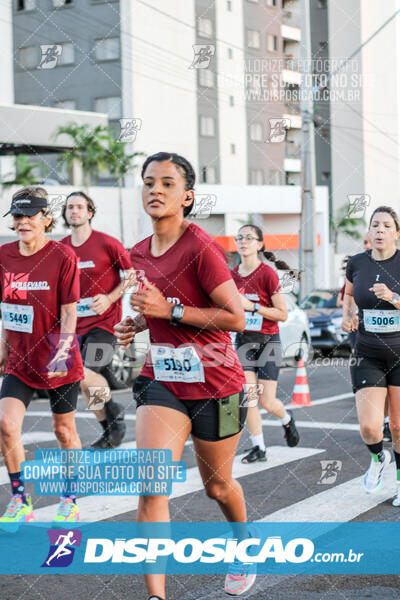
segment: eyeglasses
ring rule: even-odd
[[[243,240],[250,241],[255,240],[259,241],[258,238],[255,237],[250,235],[244,235],[246,236],[241,235],[237,235],[235,238],[235,241],[240,242]]]

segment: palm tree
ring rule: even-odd
[[[343,206],[336,211],[336,216],[330,219],[330,228],[332,233],[334,252],[338,253],[338,239],[340,234],[355,240],[359,240],[364,236],[360,231],[360,226],[366,227],[366,220],[362,217],[360,218],[352,217],[347,206]]]
[[[62,134],[70,136],[73,141],[73,146],[61,155],[60,160],[60,164],[66,164],[71,172],[75,161],[82,166],[84,184],[87,189],[92,180],[97,181],[100,172],[106,168],[106,146],[110,133],[109,128],[99,125],[94,128],[86,124],[80,125],[73,122],[63,126],[58,127],[54,135],[55,140]]]
[[[113,137],[111,129],[108,134],[105,161],[106,167],[110,174],[117,179],[119,192],[119,206],[121,243],[124,244],[123,206],[122,203],[122,189],[126,175],[138,166],[134,161],[137,157],[146,155],[142,152],[134,152],[130,154],[126,154],[126,143]]]
[[[42,178],[37,178],[34,174],[34,170],[39,167],[43,168],[45,163],[30,163],[28,155],[21,154],[16,156],[15,163],[15,173],[13,172],[7,173],[4,177],[6,178],[10,176],[13,178],[2,182],[3,187],[10,187],[16,185],[24,187],[38,184]]]

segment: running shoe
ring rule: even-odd
[[[74,522],[79,521],[79,509],[77,505],[70,497],[66,497],[62,496],[60,500],[57,514],[53,521],[54,523],[67,522]]]
[[[368,470],[365,474],[363,478],[363,484],[364,488],[367,493],[373,493],[378,491],[382,487],[383,479],[383,473],[385,469],[390,463],[391,458],[390,454],[388,450],[383,450],[383,461],[375,461],[373,457],[371,458],[371,462]]]
[[[9,531],[16,531],[22,522],[34,521],[34,514],[32,504],[31,496],[26,496],[26,502],[24,502],[20,494],[13,494],[11,499],[2,517],[0,517],[0,528],[3,524],[7,526],[3,528]]]
[[[266,450],[261,450],[257,444],[256,446],[252,447],[249,453],[242,458],[241,462],[246,464],[251,463],[258,461],[265,461],[267,460],[266,455]]]
[[[123,406],[113,401],[105,403],[105,410],[108,426],[107,430],[108,436],[108,441],[111,447],[118,447],[121,443],[126,433],[126,425],[124,421],[124,414],[125,410]]]
[[[282,426],[284,430],[284,434],[286,442],[289,447],[295,447],[299,443],[300,437],[297,429],[295,423],[293,416],[292,411],[289,410],[287,411],[291,418],[288,424]]]
[[[397,482],[396,496],[395,497],[393,500],[392,505],[396,507],[399,507],[400,505],[400,482]]]
[[[388,423],[385,422],[383,428],[383,441],[391,443],[392,441],[392,436],[390,428]]]
[[[108,437],[108,435],[109,437],[108,430],[103,432],[102,436],[100,438],[90,445],[90,449],[108,449],[112,448],[112,446],[109,441]]]
[[[244,594],[254,585],[257,573],[257,563],[245,563],[236,558],[234,562],[230,565],[229,570],[226,576],[224,589],[227,594],[235,596]],[[249,537],[259,538],[259,535],[255,528],[252,526],[249,532]],[[257,554],[258,550],[250,545],[247,551],[248,554]]]
[[[165,600],[161,598],[162,597],[156,596],[152,595],[154,596],[149,597],[148,600]]]

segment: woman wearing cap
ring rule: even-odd
[[[0,374],[4,374],[0,395],[0,430],[1,450],[10,477],[12,496],[0,523],[17,528],[19,523],[33,520],[32,499],[26,494],[21,472],[21,464],[25,459],[21,433],[24,416],[35,389],[45,389],[49,392],[54,431],[61,448],[66,449],[82,448],[75,426],[75,412],[79,387],[79,381],[83,379],[83,367],[80,352],[75,337],[76,315],[76,304],[79,299],[79,277],[76,257],[73,251],[64,245],[49,239],[45,234],[53,228],[54,220],[49,209],[46,190],[39,187],[26,187],[13,194],[10,212],[14,220],[12,228],[16,233],[18,240],[0,247],[0,287],[2,299],[2,333],[0,343]],[[65,495],[61,497],[56,521],[76,521],[79,517],[79,511],[73,496]]]

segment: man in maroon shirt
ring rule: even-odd
[[[94,203],[84,192],[78,191],[69,195],[63,208],[62,214],[66,226],[71,228],[71,235],[60,241],[74,250],[77,256],[80,273],[80,301],[78,305],[78,319],[77,328],[84,364],[85,378],[81,385],[83,395],[95,414],[103,429],[103,435],[90,447],[98,449],[105,449],[119,446],[126,432],[123,407],[112,399],[109,386],[104,374],[104,370],[112,360],[113,350],[115,344],[114,325],[121,320],[121,298],[133,272],[128,252],[116,238],[92,229],[91,222],[96,210]],[[95,401],[100,397],[104,403],[104,408],[99,408]],[[125,272],[125,279],[121,280],[120,270]]]

